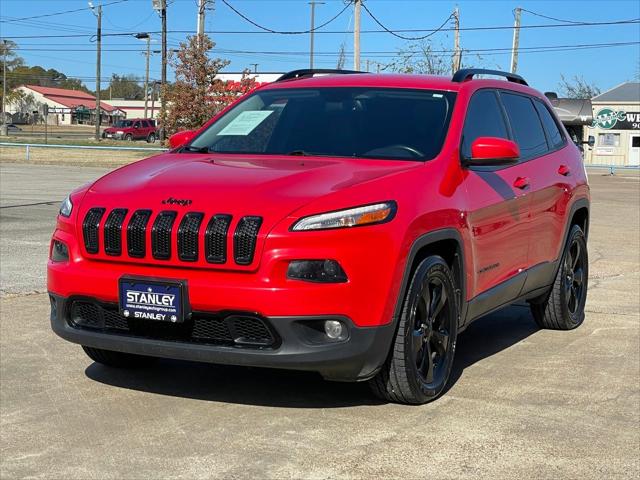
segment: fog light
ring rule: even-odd
[[[291,279],[301,280],[313,282],[328,283],[343,283],[347,281],[346,274],[338,262],[334,260],[296,260],[290,262],[287,273],[287,277]]]
[[[54,262],[65,262],[69,260],[69,254],[67,246],[62,242],[57,240],[53,240],[53,243],[51,251],[51,260]]]
[[[342,336],[343,332],[343,326],[341,322],[334,320],[328,320],[324,322],[324,327],[325,333],[327,337],[333,340],[337,340]]]

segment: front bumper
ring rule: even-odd
[[[395,331],[393,323],[377,327],[357,327],[348,318],[328,315],[320,317],[299,316],[265,317],[266,321],[274,331],[278,340],[272,348],[252,348],[245,346],[224,346],[191,342],[187,340],[143,337],[125,333],[98,331],[76,327],[70,320],[71,299],[50,293],[51,307],[51,325],[55,333],[68,341],[86,346],[108,350],[159,357],[211,363],[296,370],[313,371],[320,373],[325,379],[337,381],[360,381],[369,379],[377,373],[387,357]],[[348,338],[338,342],[312,342],[299,326],[308,322],[316,322],[324,319],[340,319],[348,328]]]

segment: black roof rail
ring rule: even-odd
[[[276,82],[279,82],[287,80],[298,79],[308,77],[312,77],[319,74],[357,74],[366,73],[366,72],[350,70],[326,69],[301,69],[297,70],[294,70],[284,74],[277,79]]]
[[[475,68],[470,68],[466,69],[459,69],[453,76],[451,81],[459,83],[472,79],[476,75],[490,75],[506,77],[509,82],[517,83],[523,85],[528,86],[528,83],[519,75],[512,73],[495,70]]]

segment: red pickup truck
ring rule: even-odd
[[[111,127],[105,129],[102,135],[102,138],[106,138],[131,141],[139,139],[144,139],[149,143],[154,143],[157,137],[157,127],[154,119],[129,119],[118,121]]]

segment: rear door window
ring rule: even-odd
[[[538,100],[534,100],[534,104],[537,110],[548,138],[551,148],[555,150],[561,148],[565,143],[565,137],[561,132],[555,120],[549,110],[548,107]]]
[[[549,150],[545,134],[538,114],[531,99],[523,95],[501,92],[500,95],[506,111],[516,142],[519,146],[522,160],[524,160],[543,155]]]
[[[502,110],[497,98],[496,92],[492,90],[481,90],[474,94],[470,101],[467,113],[463,131],[462,147],[461,147],[463,158],[471,158],[471,145],[478,137],[495,137],[508,139],[509,135]]]

